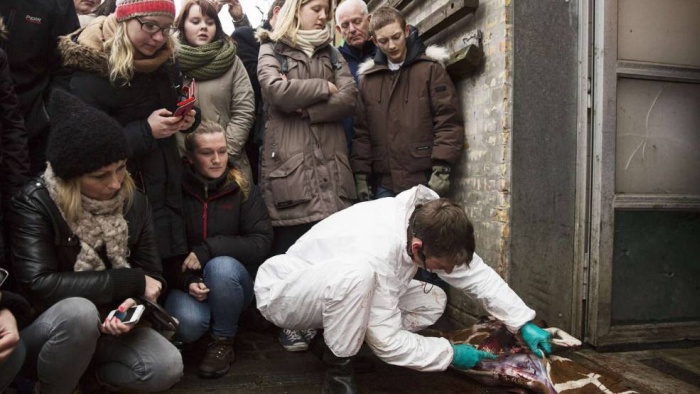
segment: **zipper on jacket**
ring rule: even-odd
[[[204,184],[204,195],[205,199],[203,203],[202,222],[202,235],[203,241],[206,241],[208,233],[208,184]]]
[[[272,158],[274,159],[276,155],[276,147],[277,145],[275,141],[272,145],[271,159]]]
[[[206,241],[208,233],[208,203],[204,202],[203,206],[202,221],[202,237],[203,241]]]

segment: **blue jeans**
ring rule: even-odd
[[[4,392],[5,388],[12,382],[17,374],[20,370],[24,362],[26,354],[26,348],[21,338],[15,349],[4,361],[0,362],[0,393]]]
[[[182,377],[183,365],[181,355],[177,349],[161,335],[149,328],[139,327],[122,336],[101,335],[98,326],[101,322],[96,306],[87,299],[75,297],[61,300],[45,311],[20,334],[27,348],[27,362],[37,370],[42,393],[72,393],[91,361],[95,363],[99,380],[109,386],[147,392],[167,390]]]
[[[200,302],[189,294],[177,289],[171,290],[166,301],[166,310],[180,321],[176,338],[186,343],[194,342],[205,334],[211,328],[212,334],[218,337],[233,338],[237,332],[240,314],[253,300],[253,280],[244,266],[234,258],[226,256],[220,256],[210,260],[203,268],[203,281],[210,290],[206,301]]]
[[[377,186],[374,195],[374,199],[378,199],[391,197],[395,197],[397,195],[393,191],[389,189],[382,186]]]

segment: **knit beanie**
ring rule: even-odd
[[[159,16],[161,15],[175,17],[176,12],[174,2],[173,0],[117,0],[115,13],[117,21],[121,22],[132,18],[144,16]]]
[[[127,158],[130,155],[126,137],[122,126],[115,120],[103,112],[87,104],[68,92],[58,89],[51,94],[48,108],[51,122],[50,134],[46,152],[47,159],[57,176],[66,180],[95,171],[103,167]]]

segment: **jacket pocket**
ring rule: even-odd
[[[433,142],[425,142],[423,143],[414,143],[410,144],[410,152],[411,156],[418,159],[427,157],[430,158],[432,154],[432,148]]]
[[[310,185],[304,171],[304,160],[303,151],[286,160],[281,166],[271,172],[269,176],[269,182],[274,206],[278,209],[283,209],[291,207],[307,202],[311,200]]]
[[[353,173],[347,156],[336,153],[335,155],[337,170],[337,175],[338,195],[342,198],[353,200],[357,198]]]

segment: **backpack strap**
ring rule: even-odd
[[[282,75],[286,75],[289,71],[288,64],[286,56],[282,55],[281,53],[275,52],[274,53],[275,57],[279,63],[280,65],[280,72]]]
[[[339,52],[337,48],[331,45],[329,45],[330,49],[330,54],[331,62],[333,67],[336,71],[341,69],[342,68],[342,64],[339,59]]]

